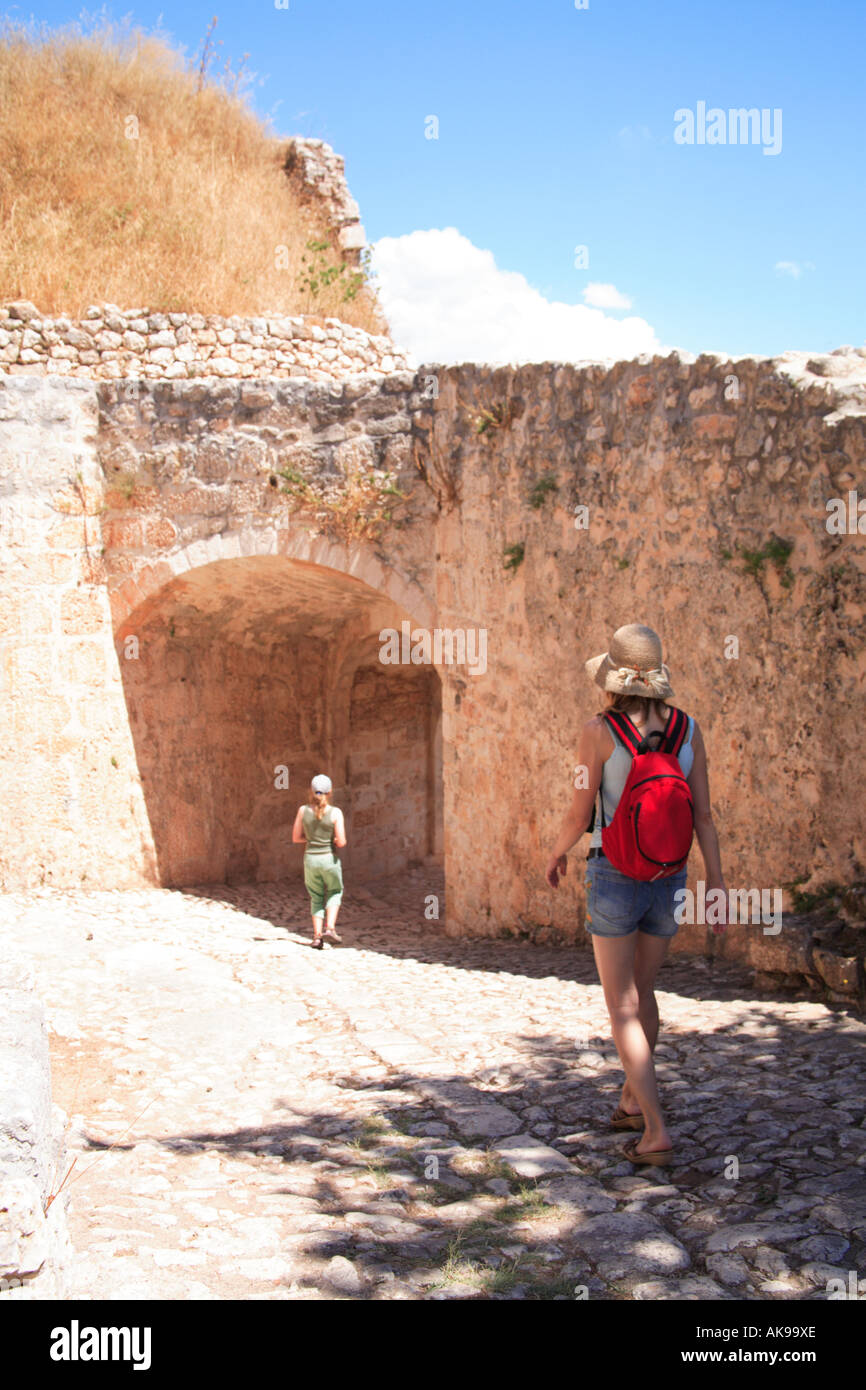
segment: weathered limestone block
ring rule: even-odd
[[[817,947],[814,952],[814,966],[821,978],[830,989],[842,995],[857,995],[860,985],[861,958],[855,955],[840,955]]]
[[[26,977],[8,972],[0,982],[0,1299],[29,1297],[44,1298],[62,1297],[69,1254],[65,1193],[54,1198],[62,1180],[65,1160],[63,1129],[65,1118],[51,1102],[48,1050],[43,1008]]]
[[[0,1185],[0,1296],[12,1280],[25,1280],[39,1273],[49,1255],[47,1226],[38,1185],[31,1178],[3,1176]]]
[[[6,307],[9,318],[15,320],[26,321],[39,318],[39,312],[36,306],[32,302],[25,300],[20,300],[9,303]]]

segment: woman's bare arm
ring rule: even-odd
[[[565,856],[585,832],[589,825],[597,793],[600,786],[604,761],[612,750],[612,739],[602,718],[597,716],[585,724],[581,732],[577,753],[578,767],[584,769],[586,786],[574,787],[571,805],[565,816],[546,869],[546,877],[551,886],[558,887],[558,874],[566,875],[567,870]]]
[[[343,813],[340,809],[334,807],[334,826],[335,828],[334,841],[336,847],[341,848],[345,847],[347,843],[344,818]]]
[[[708,888],[723,885],[719,843],[712,815],[708,777],[708,763],[706,749],[700,728],[695,720],[693,739],[694,761],[687,780],[692,793],[694,808],[695,830],[704,862]]]
[[[292,839],[293,843],[306,843],[306,838],[303,832],[302,826],[303,820],[303,812],[305,808],[301,805],[298,809],[293,826]]]
[[[719,904],[723,920],[711,924],[714,935],[725,931],[728,915],[727,911],[728,897],[722,874],[719,843],[712,815],[708,778],[708,763],[706,749],[700,728],[695,720],[692,744],[694,752],[693,766],[686,780],[692,792],[696,835],[704,862],[707,890],[720,889],[724,895],[723,903]]]

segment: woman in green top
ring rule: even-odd
[[[338,943],[341,939],[334,928],[342,897],[342,865],[334,850],[347,844],[342,810],[329,804],[333,785],[326,775],[318,775],[311,780],[310,803],[298,808],[293,828],[293,843],[305,843],[304,866],[304,879],[310,898],[313,927],[313,948],[322,950],[324,938]],[[324,934],[322,930],[323,916],[327,922]]]

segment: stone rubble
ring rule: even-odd
[[[434,921],[420,926],[405,904],[442,887],[429,868],[368,884],[366,894],[348,893],[340,923],[344,945],[311,952],[305,896],[297,881],[181,890],[97,891],[45,889],[5,895],[1,929],[11,960],[32,967],[49,1021],[55,1101],[70,1114],[69,1221],[75,1253],[68,1296],[83,1299],[824,1299],[831,1280],[863,1275],[866,1245],[866,1126],[862,1096],[863,1021],[822,1002],[758,996],[738,964],[675,957],[660,974],[659,1078],[677,1150],[669,1167],[640,1170],[621,1157],[626,1135],[607,1129],[622,1081],[590,953],[507,940],[447,938]]]

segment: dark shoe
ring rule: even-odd
[[[330,942],[341,943],[342,939],[338,934],[334,928],[326,928],[324,934],[324,939]]]
[[[312,948],[319,950],[323,949],[323,940],[322,936],[318,935],[314,935],[312,943]]]

